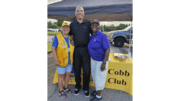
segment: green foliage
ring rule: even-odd
[[[57,26],[61,27],[63,22],[63,20],[58,20],[57,25]]]
[[[54,35],[61,34],[61,32],[48,32],[49,35]]]
[[[53,25],[51,21],[48,22],[48,28],[57,29],[61,28],[61,26],[63,22],[63,20],[58,20],[58,22],[54,22],[54,23]]]
[[[131,24],[119,24],[119,26],[109,25],[111,26],[101,25],[99,28],[102,32],[107,31],[120,30],[124,29],[130,25]]]
[[[58,29],[60,28],[56,25],[52,25],[48,27],[54,29]]]
[[[54,22],[54,25],[57,25],[57,22]]]
[[[51,28],[49,27],[53,25],[51,21],[49,21],[48,24],[48,28]]]
[[[101,31],[102,33],[104,30],[103,26],[100,26],[99,28]]]

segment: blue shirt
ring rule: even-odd
[[[53,47],[57,47],[58,45],[58,40],[56,35],[54,38],[54,41],[52,45]],[[68,37],[64,37],[68,46],[68,48],[70,48],[69,43],[69,38]],[[68,64],[71,64],[70,59],[70,52],[68,52]]]
[[[93,34],[90,38],[90,41],[88,45],[89,55],[90,53],[91,58],[97,61],[103,61],[104,60],[105,50],[109,48],[110,48],[109,40],[108,40],[106,35],[103,33],[99,31],[94,35]]]

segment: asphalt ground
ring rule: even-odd
[[[125,92],[119,90],[107,89],[105,88],[102,92],[102,100],[100,101],[132,101],[132,96]],[[81,89],[79,93],[79,95],[75,96],[73,93],[68,95],[69,94],[65,94],[67,95],[65,99],[61,99],[58,92],[59,91],[59,87],[56,88],[55,86],[53,89],[48,90],[48,92],[49,90],[48,94],[52,94],[53,93],[55,94],[53,96],[48,99],[48,101],[89,101],[89,100],[94,97],[91,97],[91,96],[87,98],[84,95],[84,91]],[[70,85],[68,86],[73,92],[74,90],[74,85]],[[89,92],[90,90],[90,93],[96,89],[94,87],[90,87]],[[56,90],[55,93],[53,92],[51,92],[54,91],[55,90]],[[53,90],[51,91],[50,90]]]
[[[47,38],[48,43],[52,43],[52,41],[55,35],[47,35],[48,40]]]
[[[75,94],[66,95],[68,96],[64,99],[61,99],[58,92],[59,90],[59,88],[57,84],[53,84],[53,80],[56,68],[55,64],[54,63],[54,59],[52,55],[52,53],[49,53],[47,59],[48,57],[48,71],[47,75],[48,79],[48,86],[47,88],[48,92],[47,97],[48,101],[88,101],[92,98],[91,96],[88,98],[84,97],[84,92],[81,88],[80,93],[78,96],[73,95]],[[104,98],[100,101],[132,101],[132,96],[129,94],[123,91],[111,89],[107,89],[105,88],[102,92],[102,98]],[[129,47],[128,49],[128,47],[124,47],[122,48],[116,47],[112,44],[111,43],[110,53],[117,53],[128,54]],[[74,85],[70,85],[68,86],[73,92],[74,90]],[[95,90],[95,87],[90,87],[90,93]],[[133,57],[133,48],[131,48],[131,53]],[[47,42],[52,42],[49,38],[49,41]]]

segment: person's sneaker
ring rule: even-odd
[[[91,94],[92,97],[93,95],[93,97],[97,95],[97,91],[93,91]]]
[[[79,93],[80,89],[75,88],[74,95],[79,95]]]
[[[84,91],[85,97],[89,97],[90,95],[89,96],[89,91],[87,90]]]
[[[103,97],[99,98],[97,98],[96,96],[89,101],[100,101],[102,98]]]

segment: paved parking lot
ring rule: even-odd
[[[55,35],[47,35],[48,40],[47,38],[48,43],[52,43],[52,39],[53,39]]]

